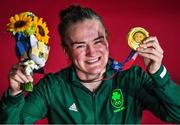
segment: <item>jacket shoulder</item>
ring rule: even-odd
[[[72,67],[67,67],[59,71],[54,73],[50,73],[46,74],[43,78],[39,80],[38,84],[43,84],[43,86],[51,86],[51,87],[58,84],[62,84],[66,82],[69,78],[71,76],[70,74],[72,70]]]

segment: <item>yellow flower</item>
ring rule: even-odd
[[[34,23],[36,28],[35,31],[36,39],[37,37],[38,41],[45,42],[43,43],[48,44],[49,38],[48,34],[49,32],[49,31],[46,25],[46,23],[45,21],[44,23],[42,18],[39,18],[35,16],[34,19]]]
[[[7,30],[11,32],[23,32],[29,29],[30,26],[31,28],[32,22],[32,18],[27,15],[23,14],[15,14],[15,16],[10,17],[10,23],[7,24]]]

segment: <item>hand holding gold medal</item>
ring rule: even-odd
[[[120,64],[116,62],[117,61],[112,62],[112,68],[118,71],[121,71],[129,69],[133,64],[138,55],[138,52],[136,50],[142,43],[145,38],[149,37],[149,33],[144,29],[140,27],[136,27],[134,28],[133,28],[129,31],[127,39],[128,40],[128,44],[132,50],[128,56],[123,63]]]
[[[148,72],[152,74],[156,72],[160,67],[162,62],[163,56],[163,51],[156,37],[150,36],[149,35],[149,34],[144,28],[140,27],[135,27],[131,29],[128,34],[128,44],[133,50],[131,51],[134,51],[140,55],[144,58],[144,62],[148,70]]]

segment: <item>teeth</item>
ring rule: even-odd
[[[93,63],[99,60],[98,59],[97,57],[96,59],[88,60],[87,62],[89,63]]]

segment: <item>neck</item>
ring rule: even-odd
[[[96,81],[100,81],[104,78],[104,74],[106,69],[105,69],[102,71],[98,73],[94,74],[92,74],[80,71],[81,70],[77,69],[76,70],[77,75],[80,80],[81,81],[87,83],[95,82]]]
[[[89,83],[83,82],[80,83],[85,86],[87,88],[92,92],[95,92],[100,85],[101,85],[102,81],[95,81],[90,83],[88,82]]]
[[[75,71],[77,72],[77,76],[78,76],[80,80],[82,85],[83,85],[87,88],[92,92],[96,90],[100,85],[102,82],[102,80],[104,77],[105,70],[102,71],[102,72],[95,74],[90,74],[84,73],[80,71]],[[76,70],[78,70],[77,68]]]

